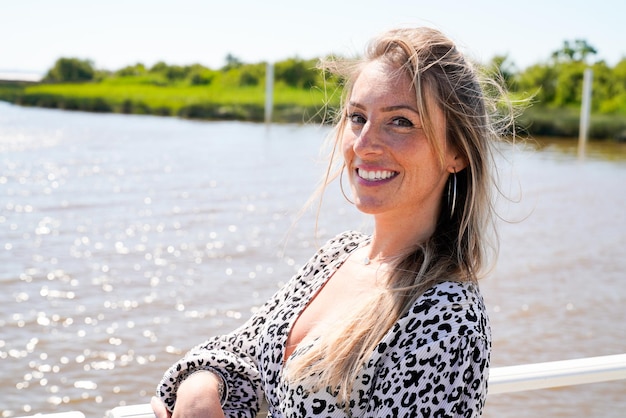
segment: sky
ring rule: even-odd
[[[522,1],[490,0],[457,1],[449,0],[317,0],[306,2],[295,0],[59,0],[0,0],[0,72],[20,71],[44,74],[60,56],[91,60],[98,69],[115,70],[140,62],[149,67],[160,60],[172,65],[200,64],[216,69],[224,66],[226,54],[231,54],[246,63],[278,61],[296,57],[308,59],[332,53],[350,56],[361,53],[370,38],[393,27],[428,26],[442,30],[474,59],[485,62],[497,55],[507,55],[519,70],[548,60],[552,52],[561,48],[565,40],[584,39],[598,51],[595,57],[613,65],[626,56],[625,0],[528,0]]]

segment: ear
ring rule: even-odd
[[[450,173],[459,172],[466,168],[468,165],[467,159],[459,153],[455,151],[455,152],[451,154],[448,163],[447,171]]]

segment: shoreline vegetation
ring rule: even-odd
[[[20,105],[83,111],[165,116],[205,120],[230,120],[260,122],[265,121],[265,83],[266,63],[246,64],[228,54],[224,68],[215,71],[198,64],[186,66],[169,65],[161,61],[148,69],[141,63],[113,71],[95,70],[91,61],[74,58],[59,58],[41,82],[0,81],[0,100]],[[626,141],[626,57],[612,68],[603,61],[587,62],[596,50],[584,41],[577,40],[573,43],[567,42],[545,62],[519,71],[506,55],[494,57],[482,70],[500,76],[514,100],[530,103],[517,118],[518,131],[531,136],[552,136],[578,138],[579,132],[583,74],[586,68],[593,69],[593,88],[588,138],[596,140],[613,140]],[[317,59],[290,58],[274,64],[272,123],[330,123],[341,97],[341,81],[316,69]]]
[[[168,86],[163,87],[140,85],[113,86],[105,84],[85,83],[59,84],[42,84],[0,81],[0,99],[17,105],[93,112],[182,117],[190,119],[211,120],[231,120],[255,122],[263,122],[265,117],[265,88],[241,87],[234,87],[228,90],[217,91],[208,88]],[[323,112],[324,93],[320,91],[309,91],[293,89],[275,89],[272,122],[281,123],[293,123],[328,122],[330,116],[324,117]]]

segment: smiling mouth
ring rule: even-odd
[[[386,180],[394,177],[398,175],[398,172],[385,170],[369,171],[357,168],[356,172],[359,177],[365,180],[372,181],[377,181]]]

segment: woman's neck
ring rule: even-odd
[[[401,256],[414,249],[420,244],[425,242],[431,237],[435,230],[436,226],[436,219],[430,220],[407,220],[403,221],[396,219],[381,219],[381,217],[375,217],[374,229],[369,247],[368,257],[373,260],[376,259],[388,259]]]

